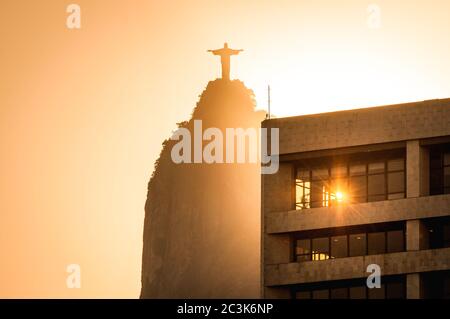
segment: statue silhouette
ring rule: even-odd
[[[238,50],[236,50],[228,48],[228,44],[224,42],[224,47],[220,49],[212,50],[208,50],[208,52],[210,52],[221,57],[222,73],[222,79],[229,80],[230,78],[230,58],[232,55],[236,55],[243,51],[242,49]]]

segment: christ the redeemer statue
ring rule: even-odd
[[[232,55],[236,55],[240,53],[239,52],[243,51],[242,49],[238,50],[234,50],[229,48],[227,43],[224,43],[224,47],[220,49],[214,50],[208,50],[208,52],[212,52],[214,55],[218,55],[221,57],[222,73],[222,79],[230,80],[230,58]]]

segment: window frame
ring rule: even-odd
[[[450,170],[450,160],[447,164],[445,160],[446,156],[450,156],[450,144],[445,144],[443,145],[439,145],[430,148],[430,163],[429,172],[430,178],[429,183],[430,195],[450,194],[450,185],[448,186],[445,185],[445,179],[446,175],[445,173],[446,169]]]
[[[381,299],[379,298],[369,298],[374,297],[373,293],[382,293],[382,299],[406,299],[407,286],[406,275],[400,275],[382,276],[381,281],[381,288],[368,288],[364,279],[337,280],[333,281],[328,281],[316,283],[302,284],[293,286],[290,290],[291,299],[324,299],[322,298],[314,298],[321,294],[326,299],[349,299],[355,300],[374,299]],[[357,288],[362,293],[359,298],[351,298],[351,290]],[[397,296],[392,293],[394,288],[401,288],[396,291],[401,293]],[[343,297],[339,298],[334,293],[339,292],[337,291],[341,290]],[[307,298],[297,298],[298,295],[302,295]]]
[[[402,252],[406,251],[406,224],[403,223],[387,224],[379,225],[374,228],[370,225],[365,225],[365,227],[359,227],[351,228],[346,231],[341,229],[331,229],[322,233],[307,232],[304,234],[296,232],[291,235],[291,261],[297,263],[313,261],[320,261],[324,260],[364,256]],[[383,252],[371,253],[369,254],[369,236],[376,233],[382,233],[384,237],[384,247]],[[351,255],[350,246],[350,237],[357,235],[365,236],[364,250],[364,254]],[[324,239],[328,239],[328,249],[325,254],[329,258],[321,259],[315,259],[315,255],[313,247],[313,241],[319,239]],[[344,237],[346,242],[346,256],[334,257],[332,245],[332,241],[334,237]],[[389,247],[390,243],[389,238],[389,232],[402,232],[402,251],[389,251]],[[308,254],[297,254],[297,240],[308,240],[310,249]],[[298,260],[301,258],[305,258],[306,255],[306,260]],[[318,254],[324,254],[323,252]]]
[[[348,192],[352,187],[351,179],[360,177],[364,178],[365,188],[365,195],[355,196],[349,195],[349,203],[353,204],[406,198],[406,191],[407,186],[406,181],[406,155],[403,153],[396,153],[385,156],[379,158],[353,159],[346,161],[334,161],[330,160],[308,167],[303,163],[297,163],[294,168],[294,210],[300,210],[314,208],[335,206],[340,204],[333,200],[333,191],[331,188],[334,181],[339,180],[345,180],[345,188]],[[297,202],[297,175],[299,171],[309,172],[309,201],[301,202]],[[369,182],[370,177],[376,176],[381,174],[384,179],[384,193],[370,195]],[[390,193],[389,186],[390,177],[399,173],[403,173],[403,192],[394,192]],[[325,188],[329,190],[324,192],[328,197],[321,200],[313,200],[314,182],[322,181]],[[369,165],[377,163],[383,163],[384,168],[383,172],[369,172]],[[313,173],[316,170],[327,170],[327,179],[313,179]],[[390,169],[389,163],[397,160],[401,160],[403,164],[401,168]],[[346,167],[346,174],[335,176],[332,174],[334,169]],[[364,166],[364,173],[351,173],[351,167]],[[302,198],[305,198],[303,189]],[[369,200],[371,196],[373,200]]]

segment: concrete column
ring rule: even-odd
[[[409,299],[419,299],[422,297],[421,290],[420,274],[418,273],[415,273],[411,274],[407,274],[406,279],[406,298]]]
[[[289,263],[291,260],[291,244],[289,235],[269,235],[265,234],[264,237],[265,246],[264,247],[264,255],[263,270],[265,267],[265,265],[272,264],[280,264]],[[287,288],[277,288],[267,287],[263,286],[263,298],[279,298],[283,299],[290,298],[290,290]]]
[[[280,264],[289,263],[291,260],[291,243],[289,234],[283,235],[269,235],[265,234],[264,239],[265,244],[264,249],[264,265],[273,264]]]
[[[428,196],[430,193],[429,188],[430,190],[430,168],[429,149],[424,147],[420,147],[419,152],[420,150],[420,177],[419,175],[420,181],[420,196]]]
[[[410,198],[429,195],[429,153],[428,149],[420,146],[419,140],[407,141],[406,156],[406,177],[407,197]]]
[[[406,245],[407,251],[414,251],[426,249],[429,247],[429,234],[427,229],[421,220],[408,220],[406,223]],[[422,287],[419,273],[413,273],[411,274],[407,274],[406,281],[406,285],[407,299],[420,299],[422,296]]]
[[[264,175],[263,180],[263,192],[264,214],[272,212],[287,211],[295,208],[294,198],[295,194],[294,168],[292,163],[281,163],[277,173]]]
[[[406,156],[406,177],[407,197],[410,198],[429,195],[429,149],[420,146],[419,140],[407,141]],[[410,220],[406,222],[406,247],[408,251],[415,251],[429,248],[429,235],[428,231],[421,220]],[[407,299],[420,299],[422,296],[422,287],[419,273],[407,274],[406,281],[406,291]]]
[[[277,174],[263,175],[262,180],[262,199],[261,246],[261,294],[263,298],[290,298],[290,291],[286,288],[273,288],[265,287],[264,278],[264,266],[268,264],[274,264],[289,263],[291,258],[291,244],[289,235],[267,235],[265,231],[265,226],[264,219],[266,215],[274,212],[287,211],[295,208],[294,166],[290,163],[281,163]]]
[[[429,233],[427,229],[421,220],[407,220],[406,223],[406,245],[407,251],[415,251],[419,250],[428,249],[429,245]]]

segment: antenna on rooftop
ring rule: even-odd
[[[268,111],[267,118],[270,119],[271,117],[271,104],[270,85],[268,85],[267,89],[268,89],[267,93],[268,92],[267,98],[268,96]]]

